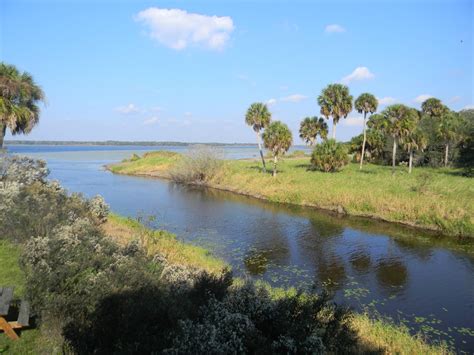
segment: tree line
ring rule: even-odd
[[[441,165],[447,167],[450,163],[450,156],[458,155],[462,166],[472,170],[473,160],[473,148],[472,137],[474,122],[472,110],[457,112],[451,110],[437,98],[429,98],[422,103],[420,110],[401,104],[388,105],[382,112],[377,112],[379,104],[377,99],[372,93],[363,93],[354,100],[346,85],[336,83],[326,86],[317,98],[322,117],[306,117],[300,122],[299,137],[311,147],[316,148],[318,136],[326,147],[313,151],[313,162],[321,158],[320,154],[331,155],[324,157],[326,161],[338,158],[337,167],[320,169],[326,171],[334,171],[343,166],[346,159],[339,145],[345,145],[359,163],[361,170],[365,161],[384,163],[386,159],[387,145],[390,145],[392,171],[394,171],[397,163],[397,149],[403,149],[402,159],[406,156],[409,174],[413,169],[415,154],[430,151],[417,159],[418,165]],[[261,144],[261,137],[265,147],[272,153],[274,162],[273,176],[276,176],[276,167],[278,159],[287,152],[292,143],[292,133],[286,124],[278,121],[272,122],[271,115],[265,103],[253,103],[247,111],[245,121],[256,133],[264,172],[267,170]],[[346,118],[353,109],[363,115],[363,126],[361,135],[354,137],[348,144],[336,143],[336,127],[340,120]],[[326,121],[332,119],[332,138],[328,140],[328,126]],[[439,158],[440,144],[443,151],[442,164]],[[449,154],[452,148],[456,148],[456,154]]]

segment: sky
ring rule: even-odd
[[[252,102],[267,102],[273,119],[285,122],[292,130],[295,144],[302,144],[298,136],[299,123],[305,116],[320,116],[317,98],[323,88],[330,83],[345,83],[354,97],[369,91],[379,99],[379,111],[391,103],[402,103],[418,108],[423,100],[431,96],[438,97],[453,110],[474,106],[473,82],[473,2],[469,0],[331,1],[172,1],[109,0],[83,1],[1,0],[0,5],[0,60],[31,73],[46,93],[47,101],[42,110],[40,123],[29,136],[15,136],[14,139],[91,141],[100,140],[209,142],[254,142],[255,134],[244,122],[245,112]],[[362,116],[354,111],[337,125],[337,140],[345,141],[362,132]]]

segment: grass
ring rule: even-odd
[[[165,231],[152,231],[135,220],[112,214],[104,227],[106,234],[122,245],[136,238],[143,243],[150,254],[160,253],[166,256],[169,262],[202,268],[212,273],[221,272],[226,265],[223,261],[212,256],[204,249],[178,241],[174,235]],[[366,314],[355,314],[351,321],[351,325],[358,335],[362,345],[372,349],[380,349],[380,353],[389,354],[397,353],[406,354],[420,353],[431,354],[448,354],[449,352],[444,345],[428,345],[422,338],[410,335],[407,328],[384,321],[371,319]],[[49,339],[47,328],[44,334],[38,329],[22,331],[20,341],[11,341],[4,334],[0,334],[0,354],[34,354],[43,353],[60,354],[61,350],[54,341],[54,338]],[[24,289],[25,279],[18,262],[20,254],[19,247],[5,241],[0,241],[0,285],[12,285],[16,287],[17,295],[21,295]],[[275,298],[279,298],[296,293],[295,289],[272,288],[268,284],[264,284]],[[242,279],[235,279],[236,286],[242,283]]]
[[[451,236],[474,237],[474,179],[462,176],[458,170],[445,168],[439,169],[416,167],[412,174],[408,174],[407,169],[399,166],[393,176],[390,167],[367,164],[361,172],[357,164],[350,164],[339,173],[326,173],[310,170],[309,157],[304,158],[287,158],[279,164],[277,177],[273,178],[270,173],[263,175],[259,162],[255,160],[237,160],[227,161],[221,173],[212,178],[207,184],[212,187],[247,195],[279,203],[286,203],[314,207],[336,211],[343,211],[349,215],[370,217],[438,231]],[[162,152],[153,152],[135,161],[116,164],[108,168],[115,173],[134,174],[167,177],[167,172],[179,158],[176,153]]]
[[[161,230],[152,230],[147,228],[136,220],[112,214],[104,226],[105,233],[117,242],[122,245],[134,240],[138,240],[145,248],[150,255],[154,255],[158,253],[164,256],[169,263],[199,268],[214,274],[220,274],[228,265],[220,259],[214,257],[206,249],[179,241],[174,234]]]

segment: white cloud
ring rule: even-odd
[[[350,116],[345,119],[341,120],[343,125],[348,126],[362,127],[363,125],[363,117],[358,117]]]
[[[356,81],[373,79],[376,76],[366,67],[357,67],[352,73],[346,76],[341,80],[343,84],[348,84],[353,81]]]
[[[397,99],[392,97],[388,97],[378,98],[377,96],[377,100],[380,105],[390,105],[395,103],[396,101],[397,103]]]
[[[307,96],[300,94],[294,94],[292,95],[291,95],[281,98],[281,101],[290,102],[299,102],[308,98]]]
[[[417,96],[413,101],[417,103],[421,103],[428,99],[433,97],[432,95],[428,94],[423,94],[418,96]]]
[[[336,24],[330,24],[325,27],[325,32],[328,33],[342,33],[346,32],[346,29],[340,25]]]
[[[474,105],[466,105],[466,106],[461,109],[463,110],[469,110],[474,109]]]
[[[148,119],[143,122],[144,125],[151,125],[157,123],[158,123],[159,119],[158,117],[154,116]]]
[[[155,106],[150,108],[152,109],[150,110],[157,112],[163,111],[163,108],[159,106]]]
[[[458,102],[463,98],[460,96],[456,96],[452,97],[449,101],[449,103],[452,103],[450,104]]]
[[[192,112],[186,112],[183,114],[187,117],[191,117],[192,116]]]
[[[129,114],[136,113],[140,112],[140,110],[135,104],[131,103],[129,105],[123,106],[118,107],[114,110],[122,114]]]
[[[277,99],[273,98],[272,98],[268,100],[267,99],[266,103],[268,106],[273,105],[277,103]]]
[[[201,46],[207,48],[215,50],[219,50],[223,48],[230,38],[230,34],[234,29],[233,21],[231,17],[226,16],[222,17],[197,14],[178,9],[164,9],[155,7],[152,7],[140,12],[135,16],[135,20],[144,24],[148,31],[148,35],[153,39],[166,46],[176,50],[181,50],[191,45]]]

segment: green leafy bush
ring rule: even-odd
[[[312,154],[311,162],[314,169],[320,170],[326,172],[335,172],[340,170],[349,163],[349,159],[348,152],[346,148],[343,144],[339,143],[332,139],[330,139],[315,147]]]

